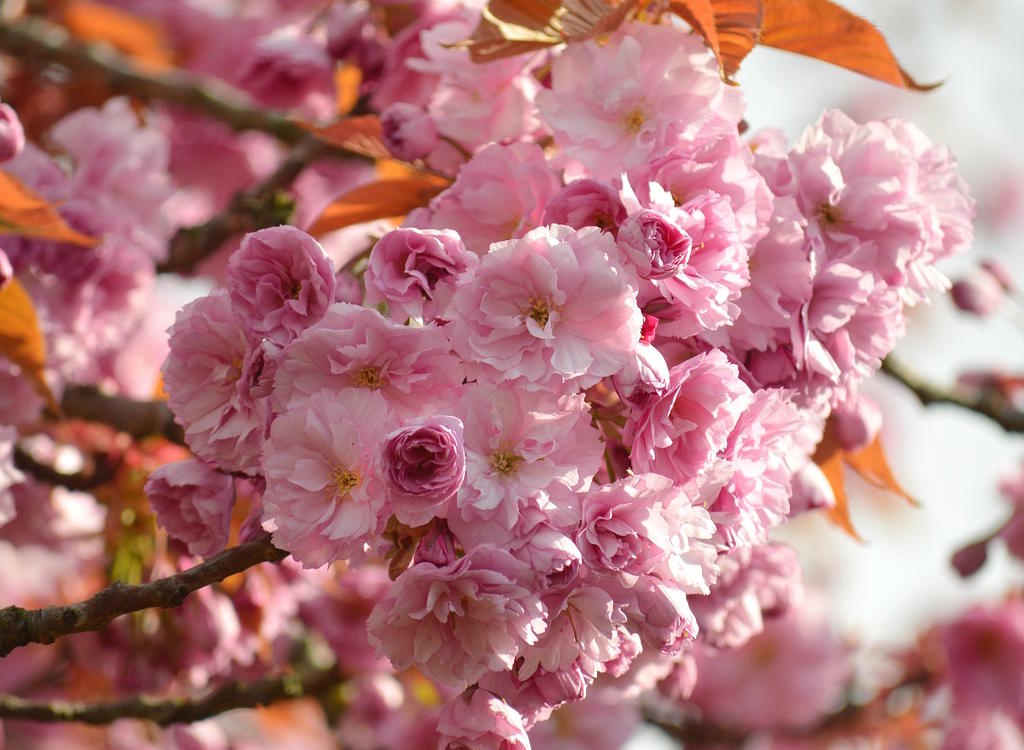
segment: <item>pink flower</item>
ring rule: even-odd
[[[1000,711],[983,709],[955,715],[943,739],[941,750],[1024,750],[1024,729],[1010,716]]]
[[[938,632],[939,640],[946,655],[954,705],[957,710],[1002,710],[1019,719],[1024,711],[1024,672],[1019,668],[1024,661],[1024,603],[1012,600],[994,607],[975,606],[955,621],[940,628]]]
[[[324,317],[292,342],[281,355],[272,398],[275,410],[280,413],[293,408],[302,401],[323,390],[339,393],[347,389],[377,391],[404,416],[422,416],[425,404],[462,385],[463,373],[458,360],[450,354],[450,345],[441,329],[431,326],[419,328],[402,326],[389,321],[374,310],[346,303],[332,304]]]
[[[238,61],[234,74],[235,83],[249,93],[262,105],[283,109],[299,109],[315,119],[326,120],[335,113],[334,64],[327,52],[314,40],[306,37],[280,35],[263,37],[255,40]]]
[[[773,196],[761,174],[754,168],[754,155],[749,144],[740,139],[734,132],[694,144],[681,143],[670,151],[638,166],[629,172],[629,183],[634,186],[642,203],[650,202],[649,185],[652,181],[665,189],[671,196],[675,205],[680,206],[702,195],[715,194],[728,200],[738,227],[738,241],[749,251],[764,233],[772,211]]]
[[[533,576],[529,568],[504,550],[488,545],[472,548],[462,558],[442,568],[422,562],[412,566],[398,578],[390,596],[375,608],[367,624],[370,643],[400,670],[415,666],[434,680],[455,686],[476,682],[487,670],[509,670],[524,646],[534,643],[545,628],[544,607],[531,590]]]
[[[714,550],[707,541],[714,532],[714,526],[703,508],[693,506],[680,488],[674,487],[669,479],[655,474],[641,474],[594,488],[582,499],[582,522],[576,540],[586,562],[598,572],[609,571],[622,575],[623,582],[630,586],[641,575],[655,573],[695,593],[708,593],[708,582],[704,579],[705,569],[713,569]],[[682,513],[689,516],[689,528],[678,522]]]
[[[409,161],[426,157],[438,144],[438,131],[433,119],[419,107],[410,103],[396,102],[387,108],[381,115],[382,140],[390,153],[400,160]]]
[[[716,651],[703,647],[696,650],[698,681],[690,699],[706,719],[716,724],[741,730],[799,729],[811,726],[836,705],[842,697],[851,674],[851,648],[829,632],[822,613],[804,608],[793,611],[766,624],[764,632],[738,649]]]
[[[684,140],[695,141],[734,132],[743,112],[742,98],[736,89],[723,84],[711,54],[697,36],[669,26],[632,23],[623,26],[606,41],[591,40],[567,46],[552,64],[552,88],[538,94],[537,101],[542,115],[555,132],[555,140],[568,156],[581,162],[593,177],[612,178]]]
[[[283,347],[323,316],[335,297],[335,279],[333,265],[318,242],[303,231],[291,226],[280,226],[260,230],[246,235],[239,249],[228,259],[227,284],[233,310],[245,327],[256,336],[267,338]]]
[[[655,210],[641,209],[622,222],[617,235],[618,245],[642,279],[657,280],[675,276],[681,266],[689,261],[693,246],[693,239],[667,217]]]
[[[580,230],[587,226],[596,226],[604,230],[614,230],[626,219],[626,211],[616,190],[604,183],[590,178],[582,178],[569,183],[549,200],[544,211],[543,224],[564,224]]]
[[[660,473],[681,484],[708,471],[718,453],[723,450],[742,413],[751,404],[751,391],[739,380],[737,368],[720,351],[712,350],[673,367],[670,373],[670,385],[663,396],[655,397],[630,411],[623,434],[625,442],[631,449],[631,460],[635,471]]]
[[[933,144],[917,127],[894,119],[859,125],[844,114],[835,110],[824,113],[817,123],[806,130],[789,154],[793,193],[812,230],[824,239],[830,257],[864,269],[898,290],[902,299],[911,304],[921,301],[929,290],[945,290],[950,283],[933,267],[936,261],[965,251],[971,242],[974,205],[947,149]]]
[[[717,559],[719,575],[709,596],[690,598],[690,604],[699,624],[702,640],[717,648],[729,649],[739,647],[763,630],[766,615],[783,613],[803,598],[803,589],[800,562],[795,550],[783,544],[772,543],[759,547],[742,547],[720,554]]]
[[[231,311],[228,293],[219,289],[181,308],[169,333],[170,352],[163,366],[163,382],[168,395],[168,403],[178,422],[184,427],[186,442],[197,456],[226,470],[253,473],[259,469],[259,451],[266,431],[268,418],[265,399],[253,398],[252,389],[259,381],[261,368],[256,366],[263,356],[261,350],[252,346]]]
[[[520,380],[530,387],[553,388],[587,387],[627,365],[639,339],[642,316],[635,300],[635,292],[618,262],[614,239],[594,227],[578,231],[556,225],[533,230],[522,239],[496,245],[482,260],[479,268],[460,277],[451,307],[449,334],[458,355],[500,381]]]
[[[0,103],[0,162],[8,161],[18,155],[25,146],[25,137],[23,128],[16,112],[8,104]]]
[[[481,383],[467,387],[457,412],[465,425],[466,479],[457,498],[460,520],[450,513],[449,523],[462,542],[484,541],[487,534],[497,533],[493,526],[507,530],[512,528],[525,505],[548,507],[571,493],[586,490],[600,463],[602,449],[599,433],[592,427],[590,414],[582,395],[556,397],[545,392],[496,387]]]
[[[263,450],[263,470],[268,484],[263,499],[265,511],[264,520],[273,521],[276,526],[273,537],[276,544],[289,552],[306,567],[315,568],[337,559],[360,558],[365,548],[377,545],[385,520],[385,492],[381,462],[381,446],[390,429],[392,418],[389,406],[379,394],[364,394],[353,389],[336,393],[323,392],[294,407],[274,420]]]
[[[388,303],[392,317],[401,321],[407,318],[432,319],[442,310],[452,294],[457,276],[468,269],[478,266],[478,256],[467,251],[457,233],[450,230],[423,230],[411,228],[399,228],[384,234],[371,250],[364,278],[366,286],[366,305],[371,306],[383,301]]]
[[[487,690],[472,687],[448,703],[442,711],[438,723],[438,731],[441,736],[437,750],[530,750],[530,742],[523,724],[522,716],[504,701]]]
[[[150,475],[146,483],[145,490],[158,522],[173,537],[185,543],[190,553],[197,556],[208,557],[224,549],[228,540],[232,506],[235,500],[234,485],[231,477],[215,470],[208,464],[196,459],[162,465]]]
[[[728,465],[729,476],[721,490],[708,507],[718,529],[718,540],[730,547],[738,545],[754,546],[766,543],[769,530],[785,521],[789,513],[790,484],[793,471],[788,461],[794,449],[794,437],[803,424],[803,416],[792,404],[787,392],[775,390],[759,390],[753,394],[753,400],[741,414],[720,458]]]
[[[471,251],[483,256],[492,243],[520,236],[540,224],[546,203],[559,189],[560,183],[555,173],[548,164],[540,147],[531,143],[515,143],[508,145],[492,144],[481,149],[461,169],[456,180],[449,188],[433,199],[425,213],[410,216],[407,225],[456,230]]]
[[[384,448],[384,470],[390,491],[389,495],[395,516],[400,522],[412,526],[423,525],[436,516],[446,516],[443,506],[458,491],[464,480],[466,471],[466,460],[463,444],[463,423],[455,417],[439,416],[415,420],[388,435]]]

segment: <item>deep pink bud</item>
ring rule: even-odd
[[[882,425],[882,414],[876,402],[860,394],[854,401],[847,401],[834,410],[833,414],[835,418],[838,439],[843,449],[851,452],[860,450],[868,445],[875,439]]]
[[[999,278],[988,271],[980,268],[970,275],[954,283],[950,291],[953,302],[962,311],[982,317],[986,317],[999,310],[1005,299],[1005,289]]]
[[[8,161],[18,155],[25,146],[25,137],[23,129],[17,114],[9,105],[0,103],[0,162]]]
[[[388,483],[394,514],[400,522],[413,526],[421,525],[444,513],[442,506],[455,495],[465,477],[466,463],[463,442],[463,423],[458,418],[449,416],[434,416],[405,426],[391,433],[386,440],[384,451],[385,475]]]
[[[640,276],[646,279],[663,279],[675,276],[679,268],[688,262],[692,249],[692,239],[688,234],[658,211],[643,209],[628,217],[620,226],[617,238],[619,246],[636,269]]]
[[[381,116],[382,137],[385,145],[396,158],[409,161],[425,157],[438,145],[438,132],[433,120],[423,109],[415,105],[402,102],[398,102],[388,107]]]

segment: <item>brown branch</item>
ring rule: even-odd
[[[123,718],[144,719],[162,726],[200,721],[233,709],[258,707],[285,700],[320,694],[338,685],[342,680],[335,668],[310,671],[304,674],[294,672],[262,678],[253,682],[232,681],[202,696],[163,698],[140,696],[100,703],[87,703],[60,701],[32,701],[9,695],[0,695],[0,718],[50,722],[78,722],[96,725],[108,724]]]
[[[302,170],[327,152],[327,143],[308,134],[270,176],[256,185],[235,195],[227,209],[203,224],[178,230],[170,241],[167,259],[156,267],[160,273],[172,272],[185,273],[193,271],[197,264],[214,252],[232,236],[289,222],[295,203],[285,192]]]
[[[39,481],[74,491],[86,492],[110,481],[116,473],[116,466],[105,453],[94,455],[95,469],[91,472],[65,473],[57,470],[52,466],[38,460],[19,444],[14,446],[13,459],[15,467]]]
[[[901,383],[914,393],[922,405],[937,404],[951,404],[974,412],[991,420],[1008,432],[1015,433],[1024,433],[1024,412],[1016,408],[1010,400],[994,389],[980,389],[976,392],[961,388],[944,389],[925,380],[904,365],[889,357],[883,361],[881,370]]]
[[[297,144],[309,135],[309,131],[297,123],[280,114],[250,106],[239,94],[221,82],[200,78],[177,71],[164,73],[142,72],[123,57],[103,47],[79,43],[62,27],[38,18],[26,18],[14,23],[0,23],[0,50],[14,56],[22,63],[37,64],[58,63],[66,68],[71,76],[96,75],[104,79],[112,89],[144,101],[163,101],[207,114],[238,130],[250,129],[265,132],[286,143]],[[324,141],[323,155],[347,159],[367,159],[363,154]]]
[[[65,390],[60,404],[62,416],[107,424],[138,439],[150,436],[162,436],[178,444],[184,444],[184,430],[174,421],[174,417],[165,401],[140,401],[121,396],[105,394],[93,385],[70,385]]]
[[[0,610],[0,658],[16,648],[31,643],[50,643],[63,636],[74,633],[104,629],[117,616],[153,607],[170,608],[178,606],[191,593],[263,562],[275,562],[284,558],[287,553],[274,547],[269,536],[224,551],[184,572],[144,584],[130,585],[115,583],[86,600],[65,606],[52,606],[37,610],[27,610],[13,605]]]

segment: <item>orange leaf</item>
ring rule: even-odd
[[[859,451],[852,453],[845,453],[844,458],[847,464],[859,475],[875,487],[893,492],[901,496],[912,505],[918,505],[917,501],[905,491],[896,479],[888,463],[879,435],[867,446]]]
[[[358,100],[362,81],[362,70],[356,65],[349,64],[338,67],[335,72],[334,79],[337,95],[337,111],[342,117],[352,110]]]
[[[22,236],[60,241],[90,247],[96,244],[96,240],[72,229],[67,225],[53,206],[25,186],[10,174],[0,171],[0,234],[13,234]]]
[[[817,448],[813,459],[829,482],[835,497],[835,505],[825,510],[826,517],[856,540],[864,541],[853,525],[850,513],[848,496],[846,492],[843,471],[844,452],[839,442],[831,419],[826,425],[822,439]]]
[[[16,279],[12,279],[0,288],[0,353],[18,366],[40,394],[45,398],[52,409],[56,410],[56,402],[44,378],[45,356],[45,344],[32,301],[28,294]]]
[[[919,90],[935,88],[938,84],[922,85],[913,80],[899,64],[880,31],[870,23],[828,0],[765,0],[763,24],[760,37],[761,44],[820,59],[898,87]]]
[[[740,63],[757,43],[762,21],[762,0],[672,0],[669,5],[670,10],[685,20],[702,36],[718,60],[724,77],[729,80],[738,69]]]
[[[421,176],[385,179],[356,188],[343,195],[327,207],[308,230],[310,234],[317,236],[352,225],[378,219],[403,216],[413,209],[422,206],[448,186],[448,180],[426,175]]]
[[[483,62],[533,51],[565,42],[584,39],[613,31],[641,4],[638,0],[524,0],[490,0],[484,9],[479,24],[470,37],[453,46],[469,50],[474,61]]]
[[[143,67],[153,70],[167,69],[173,66],[174,58],[163,31],[159,24],[136,17],[108,5],[82,0],[76,0],[65,7],[64,24],[73,35],[86,42],[103,42],[132,57]]]
[[[321,138],[333,144],[374,159],[388,159],[390,155],[382,140],[380,118],[376,115],[362,115],[342,119],[332,125],[321,127],[300,123]]]

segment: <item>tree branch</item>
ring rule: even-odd
[[[52,466],[38,460],[28,451],[19,444],[14,447],[13,458],[15,467],[37,480],[74,491],[86,492],[110,481],[116,473],[116,467],[105,454],[94,454],[95,469],[89,473],[66,473],[58,471]]]
[[[235,195],[227,209],[203,224],[178,230],[170,241],[167,259],[156,267],[159,273],[173,272],[184,273],[193,271],[196,265],[211,254],[232,236],[288,222],[294,209],[294,201],[282,191],[289,187],[303,169],[328,152],[328,143],[308,134],[292,151],[273,173],[260,183]]]
[[[975,393],[962,388],[944,389],[926,381],[902,364],[889,357],[883,361],[881,370],[901,383],[914,393],[922,405],[941,403],[951,404],[974,412],[989,419],[1002,427],[1005,431],[1013,433],[1024,433],[1024,411],[1019,410],[1002,394],[992,389],[982,389]]]
[[[0,658],[16,648],[30,643],[50,643],[63,636],[74,633],[104,629],[117,616],[153,607],[170,608],[178,606],[191,593],[263,562],[277,562],[288,554],[274,547],[269,538],[265,537],[227,550],[184,572],[144,584],[130,585],[115,583],[88,599],[71,605],[49,607],[30,611],[14,605],[0,610]]]
[[[267,133],[286,143],[297,144],[310,134],[301,125],[279,114],[250,106],[232,89],[214,80],[204,80],[178,71],[166,73],[143,73],[124,58],[102,47],[79,43],[62,27],[38,18],[26,18],[14,23],[0,24],[0,50],[14,56],[22,63],[57,63],[67,68],[71,76],[99,75],[115,90],[145,101],[159,100],[204,113],[224,122],[236,130],[254,129]],[[323,141],[323,155],[347,159],[367,159],[366,155]]]
[[[342,679],[335,668],[310,671],[304,674],[293,672],[262,678],[253,682],[232,681],[202,696],[165,698],[137,696],[120,700],[98,703],[32,701],[9,695],[0,695],[0,718],[52,722],[79,722],[96,725],[104,725],[123,718],[146,719],[162,726],[200,721],[233,709],[263,706],[283,700],[319,694],[340,683]]]
[[[107,424],[138,439],[150,436],[162,436],[173,442],[184,445],[184,430],[174,421],[174,417],[165,401],[140,401],[121,396],[105,394],[96,387],[88,385],[70,385],[64,391],[60,406],[63,416]]]

